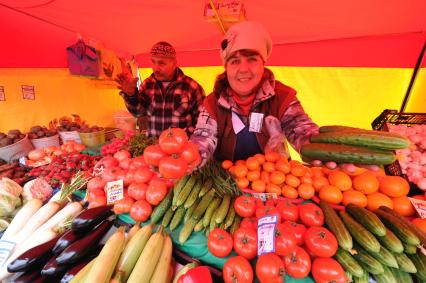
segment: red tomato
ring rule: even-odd
[[[320,283],[327,283],[331,282],[340,283],[345,283],[347,282],[345,273],[342,267],[337,261],[332,258],[317,258],[313,260],[312,269],[312,274],[315,282]]]
[[[232,238],[230,234],[224,230],[220,228],[216,228],[210,232],[208,236],[208,248],[211,254],[212,253],[214,256],[219,257],[224,257],[228,256],[231,252],[233,247],[233,242]]]
[[[293,204],[288,200],[283,200],[285,201],[280,201],[276,207],[278,212],[283,220],[287,220],[295,222],[297,222],[297,221],[299,217],[299,213],[297,205]]]
[[[125,175],[123,183],[125,187],[126,186],[127,186],[131,184],[134,180],[134,175],[135,171],[133,170],[128,170]]]
[[[311,252],[307,246],[302,246],[303,249],[307,252],[310,257],[311,261],[312,261],[317,257],[312,251]]]
[[[128,159],[132,158],[131,157],[131,154],[126,150],[120,150],[118,151],[112,156],[120,162],[121,161],[127,158]]]
[[[105,180],[98,176],[96,176],[88,181],[87,185],[87,189],[90,191],[94,189],[97,190],[101,190],[103,191],[106,184]]]
[[[129,169],[137,169],[142,167],[146,167],[147,165],[145,161],[143,156],[140,156],[133,158],[131,163]]]
[[[92,190],[87,190],[87,197],[89,202],[93,200],[98,197],[102,197],[106,198],[106,195],[104,190],[102,189],[90,189]]]
[[[256,206],[254,197],[248,196],[240,196],[235,199],[234,206],[235,212],[239,215],[243,217],[249,217],[253,216],[256,210]]]
[[[148,220],[152,212],[152,208],[150,204],[144,200],[138,200],[131,206],[130,213],[130,217],[137,222],[144,222]]]
[[[297,241],[294,234],[289,230],[287,230],[285,226],[282,224],[278,224],[276,228],[275,235],[275,241],[276,253],[281,256],[286,256],[293,252],[294,250],[297,246]]]
[[[132,159],[130,158],[125,158],[121,160],[120,159],[119,166],[121,168],[127,170],[129,169],[132,162]]]
[[[128,197],[124,197],[123,199],[117,201],[114,205],[113,210],[115,214],[119,214],[126,213],[130,212],[130,210],[133,204],[134,204],[134,200],[132,198]]]
[[[250,260],[256,257],[257,253],[257,233],[255,230],[246,228],[240,228],[235,231],[233,235],[234,249],[238,255],[240,255]]]
[[[89,203],[88,208],[93,208],[102,206],[106,206],[107,204],[106,197],[104,196],[95,196],[91,199],[89,199]]]
[[[183,160],[189,164],[197,160],[200,156],[198,148],[196,145],[190,142],[188,142],[184,147],[180,155],[180,156]]]
[[[96,165],[97,167],[99,163],[102,167],[102,164],[105,168],[114,167],[115,167],[119,165],[119,160],[111,156],[106,156],[100,161]]]
[[[148,186],[146,194],[146,200],[152,205],[157,205],[163,200],[166,195],[168,191],[167,189],[167,185],[160,179],[154,179],[152,180],[151,180]]]
[[[167,156],[162,158],[159,162],[158,168],[160,173],[164,178],[171,179],[179,179],[185,175],[187,171],[188,167],[188,163],[187,163],[183,160],[179,158],[176,158]]]
[[[148,187],[148,185],[144,183],[137,183],[133,182],[135,183],[131,183],[128,188],[128,195],[134,199],[137,200],[145,200],[146,198],[146,194]]]
[[[161,133],[158,141],[159,145],[163,152],[167,154],[177,154],[181,153],[185,146],[188,142],[188,137],[185,131],[185,130],[178,128],[170,128],[166,130],[165,130]]]
[[[123,170],[121,168],[117,167],[106,167],[102,173],[102,179],[106,182],[114,181],[118,180],[118,177],[116,176],[123,176],[123,181],[125,175]]]
[[[161,150],[161,149],[159,145],[151,145],[147,147],[144,150],[143,156],[145,161],[148,165],[158,166],[161,159],[167,155]]]
[[[324,215],[320,207],[312,203],[308,203],[299,206],[299,216],[302,223],[309,227],[312,226],[319,226],[317,227],[323,226],[324,222]]]
[[[256,218],[254,217],[246,217],[248,218],[243,218],[240,224],[240,228],[247,228],[252,229],[256,231],[257,231],[257,225],[258,223]]]
[[[281,283],[284,281],[285,273],[285,266],[283,261],[274,253],[268,253],[262,255],[258,257],[258,260],[256,264],[256,275],[260,282],[261,283]]]
[[[304,225],[300,224],[290,221],[286,221],[283,223],[283,227],[284,225],[286,231],[289,231],[295,235],[297,245],[300,246],[304,244],[304,235],[306,231],[306,227]]]
[[[272,215],[276,214],[278,217],[278,223],[282,222],[281,221],[281,216],[278,212],[276,208],[273,206],[261,206],[256,209],[256,218],[259,218],[268,215]]]
[[[236,256],[232,257],[225,262],[223,269],[223,278],[226,283],[253,283],[253,270],[248,260],[241,256]]]
[[[264,206],[264,204],[262,200],[257,198],[255,199],[256,207],[260,207]]]
[[[311,252],[312,251],[317,257],[332,257],[336,253],[338,246],[337,240],[333,234],[327,229],[323,227],[309,227],[306,232],[304,236],[305,244]]]
[[[151,180],[153,176],[153,172],[147,167],[143,167],[136,169],[134,173],[134,182],[141,183],[147,183]]]
[[[294,278],[301,279],[301,278],[305,278],[309,273],[311,269],[311,260],[309,255],[304,249],[300,247],[296,247],[291,254],[288,255],[284,257],[285,268],[287,273]]]

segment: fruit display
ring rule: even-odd
[[[85,125],[81,126],[78,130],[78,132],[83,133],[87,133],[98,132],[104,130],[104,129],[105,128],[94,125],[92,126],[87,125]]]
[[[13,130],[9,130],[7,134],[2,132],[0,132],[0,148],[3,147],[13,144],[23,139],[26,136],[20,130],[16,129],[11,129]]]
[[[14,163],[6,163],[2,165],[0,165],[0,179],[3,178],[7,178],[12,179],[12,180],[20,185],[22,185],[27,181],[29,180],[29,176],[26,175],[27,171],[28,173],[28,168],[22,166],[21,167],[19,163],[16,162],[12,162]]]
[[[53,119],[53,120],[49,122],[49,128],[56,128],[59,132],[72,131],[78,131],[81,127],[86,125],[86,123],[81,119],[79,115],[73,114],[69,117],[64,116],[58,119]]]
[[[57,134],[57,130],[53,128],[54,129],[49,129],[46,127],[41,126],[37,125],[30,128],[30,132],[28,132],[28,135],[29,139],[37,139],[45,137],[49,137],[53,136]]]

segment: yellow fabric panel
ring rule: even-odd
[[[112,117],[114,112],[120,109],[125,109],[122,99],[118,94],[118,90],[114,87],[98,81],[86,78],[70,75],[67,69],[63,68],[47,69],[49,68],[31,69],[18,68],[16,69],[0,69],[0,86],[4,86],[5,89],[6,101],[0,101],[0,111],[1,115],[0,124],[0,131],[8,131],[9,129],[16,128],[26,132],[33,125],[47,125],[50,120],[64,116],[69,116],[74,113],[79,115],[91,125],[96,124],[100,126],[115,126]],[[33,85],[35,88],[35,100],[26,100],[22,99],[21,85]]]
[[[410,95],[409,100],[406,106],[405,112],[409,112],[426,113],[426,68],[421,68],[418,73],[413,87]]]

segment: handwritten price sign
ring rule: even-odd
[[[420,217],[424,219],[426,218],[426,201],[413,198],[409,198],[409,199],[413,205]]]

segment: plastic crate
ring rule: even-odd
[[[392,110],[386,109],[373,121],[371,125],[374,130],[385,131],[389,131],[388,124],[392,124],[396,125],[401,124],[408,126],[408,127],[417,124],[426,124],[426,113],[419,113],[399,112],[396,110]],[[400,176],[404,178],[408,181],[408,177],[402,173],[402,170],[398,161],[396,161],[393,163],[384,167],[384,168],[387,175]],[[413,183],[409,181],[410,187],[410,195],[416,194],[418,193],[423,194],[423,192]]]

